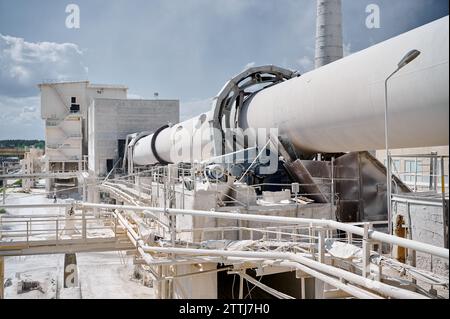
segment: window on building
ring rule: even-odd
[[[415,173],[416,171],[416,162],[411,160],[406,160],[405,163],[405,172],[408,173]]]
[[[416,162],[415,160],[405,160],[405,168],[404,181],[409,182],[413,182],[415,179],[416,172],[418,173]]]
[[[77,102],[77,101],[76,97],[71,97],[71,101],[70,112],[73,113],[79,113],[80,111],[80,105],[75,103]]]
[[[70,111],[72,113],[79,113],[80,111],[80,105],[78,104],[71,104]]]

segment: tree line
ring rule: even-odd
[[[0,140],[0,148],[16,148],[20,149],[29,148],[34,146],[35,148],[44,149],[45,147],[45,141],[41,140],[22,140],[18,139],[20,140]]]

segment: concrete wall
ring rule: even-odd
[[[408,210],[408,204],[394,201],[393,216],[393,221],[396,221],[398,215],[402,215],[405,221],[405,225],[408,229],[408,235],[411,239],[426,243],[440,247],[444,247],[445,242],[444,229],[444,219],[442,207],[414,203],[413,201],[409,203],[409,213]],[[449,273],[449,266],[448,261],[438,257],[431,258],[430,255],[417,252],[416,263],[418,268],[425,269],[448,277]],[[431,202],[439,203],[439,200],[430,201]]]
[[[100,175],[107,174],[106,169],[106,159],[112,159],[115,163],[118,159],[118,140],[125,140],[127,135],[144,131],[154,131],[169,122],[176,123],[179,121],[179,101],[175,100],[141,100],[107,99],[95,99],[90,108],[89,113],[89,130],[88,134],[89,138],[89,169],[93,174]]]
[[[87,138],[87,119],[88,107],[94,98],[102,97],[105,98],[121,98],[125,99],[127,96],[127,88],[123,86],[103,85],[93,85],[86,81],[78,82],[46,83],[39,85],[41,92],[41,115],[42,119],[46,120],[46,145],[55,146],[46,149],[47,158],[49,162],[61,162],[82,160],[82,156],[87,154],[88,139]],[[76,102],[80,107],[80,111],[75,114],[70,114],[71,98],[76,97]]]
[[[41,93],[41,117],[44,119],[64,119],[68,112],[67,108],[70,108],[71,101],[71,97],[77,97],[77,102],[80,106],[81,114],[86,114],[82,112],[87,110],[86,101],[86,87],[89,82],[69,82],[67,83],[56,83],[42,84],[40,85]]]
[[[87,80],[81,82],[44,83],[40,85],[41,93],[41,117],[44,119],[64,119],[67,113],[67,107],[70,107],[71,101],[71,97],[76,97],[76,104],[80,104],[80,113],[84,119],[86,118],[88,108],[94,98],[127,99],[127,88],[123,86],[101,85],[90,84]]]
[[[174,280],[174,299],[217,299],[217,273],[215,272],[210,273],[180,278]],[[217,264],[203,263],[200,265],[180,265],[176,267],[176,274],[179,275],[190,274],[202,271],[208,271],[217,269]]]

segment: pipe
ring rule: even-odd
[[[322,227],[329,227],[353,234],[359,236],[364,236],[364,229],[353,225],[329,220],[307,219],[303,218],[272,216],[235,213],[227,213],[211,211],[189,210],[178,209],[142,206],[120,205],[85,203],[77,203],[68,205],[56,205],[62,207],[76,205],[83,208],[103,208],[112,210],[116,209],[140,211],[151,211],[182,215],[200,216],[214,218],[254,221],[271,223],[303,225],[310,225]],[[447,249],[412,240],[401,238],[376,231],[369,231],[369,239],[383,242],[407,248],[441,257],[448,260],[449,258],[449,250]],[[0,207],[9,208],[14,208],[55,207],[55,204],[29,205],[5,205]]]
[[[4,263],[4,256],[0,256],[0,299],[4,299],[4,268],[5,270]]]
[[[315,277],[359,298],[370,299],[382,297],[363,291],[359,288],[349,286],[335,279],[326,276],[316,271],[305,266],[306,265],[310,267],[333,275],[337,274],[343,278],[370,289],[378,290],[389,296],[400,298],[427,298],[418,294],[405,291],[378,282],[368,283],[366,278],[361,277],[343,270],[320,263],[297,254],[289,253],[263,253],[255,252],[246,258],[266,258],[265,256],[273,255],[273,259],[279,259],[282,254],[288,259],[295,261],[295,263],[281,262],[280,265],[289,266],[293,266]],[[145,245],[143,241],[139,239],[137,234],[123,216],[116,214],[123,227],[127,229],[130,238],[147,264],[151,264],[155,260],[146,252],[150,251],[155,251],[175,253],[200,254],[236,257],[243,257],[238,253],[242,253],[245,255],[250,252],[230,252],[217,250],[174,248],[169,248],[153,247]]]
[[[384,295],[400,299],[430,299],[417,293],[394,287],[388,285],[383,283],[368,279],[341,269],[324,264],[318,262],[292,253],[257,252],[239,251],[214,250],[204,249],[175,248],[146,246],[142,248],[146,252],[168,253],[190,255],[198,255],[219,256],[230,257],[253,258],[276,259],[282,259],[295,262],[325,273],[344,279],[366,288],[372,290],[382,293]]]
[[[334,287],[339,289],[351,295],[360,299],[385,299],[378,295],[369,292],[357,287],[346,284],[341,281],[328,276],[321,273],[298,263],[283,261],[279,263],[280,266],[291,267],[295,268],[308,274],[320,280],[333,286]]]
[[[384,149],[384,80],[397,66],[398,61],[413,48],[422,52],[421,56],[392,78],[389,91],[390,101],[390,148],[406,148],[445,145],[449,144],[449,16],[431,23],[381,43],[300,76],[269,87],[256,93],[239,109],[238,127],[242,129],[278,129],[278,135],[290,141],[296,150],[302,153],[331,153]],[[214,110],[160,131],[154,141],[152,135],[143,138],[136,143],[133,153],[135,164],[146,165],[159,163],[158,158],[171,163],[202,161],[211,158],[216,135],[210,123],[222,120],[213,118]],[[248,140],[255,140],[251,132]],[[152,152],[152,144],[157,154]]]
[[[57,203],[53,204],[14,204],[0,205],[0,207],[7,209],[9,209],[14,208],[12,209],[19,208],[56,208],[69,207],[73,206],[73,204],[65,203]]]
[[[152,257],[152,256],[148,254],[143,250],[142,246],[146,245],[145,244],[131,226],[126,220],[120,213],[115,213],[120,223],[127,231],[127,236],[135,247],[147,265],[151,265],[155,261]],[[152,268],[150,268],[150,272],[154,280],[160,280],[160,276],[156,273],[154,272]]]
[[[396,195],[392,197],[392,201],[395,202],[408,204],[429,206],[442,207],[443,205],[442,201],[435,201],[437,200],[432,198],[430,199],[420,200],[412,198],[406,197],[402,197],[398,195]],[[445,197],[445,193],[443,193],[444,195]]]
[[[291,262],[284,262],[286,261],[278,263],[282,266],[290,267],[294,267],[312,276],[346,292],[358,298],[363,299],[383,299],[379,296],[368,292],[366,292],[359,288],[355,287],[351,287],[345,284],[338,280],[334,279],[312,269],[300,264]],[[146,253],[143,247],[146,248],[142,240],[139,240],[137,234],[125,219],[120,214],[116,214],[122,226],[126,228],[128,232],[127,233],[129,238],[136,247],[138,251],[144,260],[147,265],[152,265],[155,261],[150,255]],[[157,276],[154,273],[153,276]]]
[[[240,127],[279,128],[279,135],[286,136],[298,150],[305,152],[345,152],[383,149],[385,145],[384,134],[384,83],[386,78],[397,66],[398,61],[410,50],[415,49],[422,52],[420,57],[392,78],[389,91],[390,103],[390,148],[406,148],[443,145],[449,144],[449,16],[376,45],[306,74],[274,86],[260,92],[243,108],[240,118]]]
[[[96,208],[117,209],[141,211],[150,210],[148,211],[165,212],[171,214],[199,216],[215,218],[254,221],[271,223],[290,224],[300,225],[298,224],[327,227],[339,230],[363,237],[364,235],[364,229],[359,227],[330,220],[307,219],[303,218],[289,217],[270,216],[250,214],[232,213],[227,213],[211,211],[189,210],[153,207],[103,204],[81,203],[78,205],[85,208]],[[372,230],[368,235],[370,240],[380,241],[430,254],[449,260],[449,250],[444,248],[434,246],[428,244],[397,237]]]

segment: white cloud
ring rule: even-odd
[[[78,80],[87,78],[87,68],[83,65],[82,60],[83,53],[76,44],[70,43],[38,42],[28,42],[21,38],[0,34],[0,95],[22,97],[24,97],[36,94],[37,85],[44,80],[53,79],[76,79]]]
[[[43,81],[51,79],[66,80],[78,80],[87,78],[87,68],[82,61],[83,53],[76,44],[68,43],[40,42],[28,42],[21,38],[0,34],[0,139],[9,138],[18,138],[31,139],[44,137],[44,122],[40,117],[40,100],[37,85]]]
[[[40,116],[40,96],[24,97],[9,97],[0,95],[0,139],[27,139],[44,138],[44,122]]]

